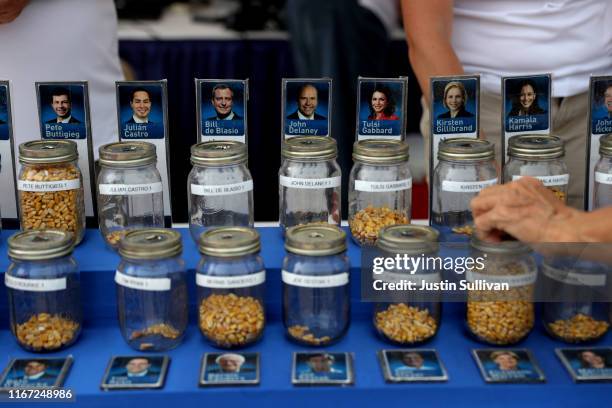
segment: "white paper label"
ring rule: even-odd
[[[403,281],[415,282],[414,283],[420,286],[421,282],[430,283],[438,282],[442,279],[439,273],[418,273],[412,274],[406,273],[388,272],[384,272],[381,274],[373,274],[373,280],[380,280],[387,283],[400,283]]]
[[[161,182],[154,182],[156,183],[138,184],[99,184],[99,195],[131,195],[150,194],[159,193],[163,191],[163,186]]]
[[[9,288],[22,291],[47,292],[65,290],[67,286],[67,282],[65,277],[61,278],[45,279],[25,279],[11,276],[5,273],[5,285]]]
[[[597,287],[605,286],[606,282],[606,274],[594,274],[578,273],[564,270],[554,269],[544,264],[543,271],[544,275],[552,279],[562,283],[573,285]]]
[[[612,185],[612,174],[597,172],[595,172],[595,182],[602,184],[611,185]]]
[[[195,195],[202,196],[218,196],[235,194],[247,192],[253,190],[253,180],[248,180],[243,182],[231,184],[221,185],[203,185],[191,184],[191,193]]]
[[[265,270],[256,273],[238,276],[228,276],[224,277],[220,276],[211,276],[200,274],[196,274],[196,282],[197,286],[208,288],[230,289],[245,288],[259,285],[264,283],[266,278],[266,274]]]
[[[540,180],[546,187],[557,186],[561,186],[569,184],[569,174],[561,174],[563,175],[549,176],[529,176]],[[514,175],[512,180],[515,181],[527,176]]]
[[[79,189],[81,185],[80,179],[72,179],[70,180],[46,181],[30,181],[18,180],[18,190],[22,191],[37,192],[46,192],[63,191],[70,190]]]
[[[130,276],[122,273],[117,270],[115,276],[115,281],[118,285],[133,289],[139,290],[152,291],[169,291],[171,288],[171,278],[146,278]]]
[[[333,188],[337,187],[341,185],[341,176],[326,178],[299,178],[289,177],[281,175],[279,181],[281,186],[293,188],[304,189],[314,189],[329,188]]]
[[[466,278],[468,282],[483,281],[494,284],[496,283],[503,284],[508,284],[510,288],[532,285],[536,282],[537,277],[537,273],[535,270],[529,273],[516,275],[492,275],[484,274],[470,270],[468,270],[466,274]]]
[[[333,275],[321,276],[315,276],[296,274],[282,270],[282,281],[288,285],[311,288],[329,288],[347,285],[349,281],[349,274],[345,272]]]
[[[400,180],[394,181],[382,181],[376,182],[359,180],[355,180],[355,190],[359,191],[368,192],[389,192],[405,190],[412,188],[412,177],[407,179]]]
[[[442,183],[442,190],[448,192],[471,193],[475,193],[479,192],[485,188],[494,185],[498,183],[498,179],[488,179],[490,180],[476,181],[452,181],[444,180]]]

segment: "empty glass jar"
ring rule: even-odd
[[[161,177],[156,167],[156,152],[155,145],[145,142],[119,142],[101,146],[99,150],[99,157],[100,169],[97,180],[98,192],[98,216],[100,230],[104,239],[111,247],[116,248],[121,238],[130,230],[146,228],[164,228],[163,190]]]
[[[498,176],[495,163],[494,145],[485,140],[469,138],[451,138],[440,141],[438,152],[438,163],[434,171],[432,191],[432,211],[431,218],[432,226],[436,227],[445,235],[451,232],[469,234],[473,220],[470,205],[471,200],[484,188],[498,183]]]
[[[247,156],[247,148],[244,143],[232,141],[211,141],[197,144],[191,147],[191,161],[194,166],[188,177],[189,228],[193,239],[198,242],[201,233],[207,228],[219,226],[245,226],[252,227],[254,222],[253,180],[249,171],[246,166]]]
[[[517,180],[524,176],[529,176],[540,180],[548,188],[561,200],[566,203],[570,176],[566,165],[563,160],[565,153],[564,144],[560,137],[544,135],[520,135],[509,138],[508,151],[509,160],[504,169],[504,182]]]
[[[594,186],[593,209],[604,208],[612,205],[612,134],[601,136],[599,150],[600,158],[595,167],[594,182]]]
[[[220,227],[210,229],[201,235],[198,249],[203,256],[196,269],[196,283],[198,288],[199,326],[204,337],[214,346],[224,348],[237,348],[247,346],[259,340],[263,334],[265,323],[264,297],[266,273],[264,264],[260,254],[260,235],[255,229],[246,227]]]
[[[482,241],[474,237],[471,241],[471,258],[475,260],[480,258],[483,267],[478,270],[478,264],[467,271],[466,278],[468,285],[466,311],[466,325],[469,332],[478,340],[488,344],[497,345],[509,345],[517,343],[526,338],[533,328],[535,319],[533,302],[537,272],[537,266],[533,258],[529,247],[517,241],[503,241],[499,243]],[[484,284],[494,284],[507,285],[507,289],[500,290],[488,289]]]
[[[603,337],[607,332],[610,326],[608,319],[608,304],[604,302],[598,302],[596,292],[609,293],[609,287],[606,282],[609,277],[609,265],[600,265],[582,260],[558,258],[550,258],[543,261],[542,268],[543,292],[547,294],[554,294],[554,301],[544,302],[542,309],[542,320],[547,333],[552,337],[568,343],[578,343],[595,341]]]
[[[348,331],[350,320],[349,262],[346,253],[346,233],[336,226],[315,224],[293,227],[287,230],[285,245],[287,252],[282,268],[283,296],[283,320],[288,338],[300,344],[315,346],[328,345],[340,339]]]
[[[11,330],[19,345],[26,350],[36,352],[46,352],[57,351],[73,344],[81,333],[82,319],[82,310],[80,300],[80,279],[78,267],[72,256],[74,242],[72,233],[56,230],[41,230],[16,233],[8,239],[8,253],[11,263],[5,274],[5,282],[8,292]]]
[[[341,171],[336,161],[337,153],[337,143],[333,138],[308,136],[291,138],[285,141],[282,148],[283,163],[279,171],[280,225],[285,233],[286,228],[297,225],[312,223],[326,223],[340,225],[341,217]]]
[[[425,342],[435,336],[440,326],[441,306],[439,299],[432,299],[431,293],[421,295],[417,292],[401,295],[403,301],[383,302],[375,303],[373,320],[375,329],[387,341],[400,345],[413,345]],[[408,225],[396,225],[382,229],[376,245],[380,251],[380,255],[389,258],[394,258],[398,255],[419,258],[423,256],[430,257],[438,256],[438,232],[432,228],[424,226]],[[413,281],[417,287],[421,287],[423,281],[433,284],[441,280],[440,270],[428,269],[426,265],[421,264],[417,270],[403,270],[387,269],[381,274],[375,277],[383,282],[392,283],[407,281]]]
[[[42,140],[22,143],[19,147],[19,161],[21,165],[17,185],[19,201],[19,209],[21,228],[25,230],[36,229],[57,229],[71,232],[75,238],[76,244],[80,244],[85,232],[85,211],[82,176],[77,163],[78,155],[76,143],[65,140]]]
[[[119,325],[122,336],[132,348],[142,351],[160,351],[172,349],[181,343],[188,321],[188,300],[185,265],[181,257],[182,251],[182,243],[180,234],[172,229],[151,229],[129,231],[119,243],[119,253],[122,258],[115,275]]]
[[[412,177],[408,163],[408,146],[404,141],[386,140],[363,140],[355,143],[353,147],[353,156],[354,164],[351,170],[349,182],[349,223],[353,239],[359,244],[373,245],[378,237],[379,230],[386,226],[398,224],[409,224],[411,216],[411,205]]]

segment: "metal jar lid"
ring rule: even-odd
[[[196,144],[191,147],[191,162],[195,165],[213,166],[220,165],[238,164],[246,161],[248,154],[246,144],[236,141],[210,141]]]
[[[599,152],[601,156],[612,157],[612,134],[608,134],[600,137],[600,143]]]
[[[362,140],[354,143],[352,156],[354,161],[370,164],[396,164],[408,160],[409,156],[409,147],[406,142],[397,140]]]
[[[494,159],[495,153],[494,144],[486,140],[471,138],[451,138],[440,141],[438,151],[438,160],[459,161],[484,161]]]
[[[105,166],[114,167],[135,167],[153,163],[156,161],[156,146],[147,142],[139,142],[133,141],[131,142],[117,142],[104,145],[99,148],[100,164]]]
[[[557,136],[545,135],[518,135],[510,138],[508,142],[508,156],[524,159],[546,160],[563,157],[565,153],[564,144],[562,140]]]
[[[301,255],[314,256],[324,256],[337,254],[346,251],[346,233],[338,227],[333,225],[307,224],[292,227],[287,230],[286,234],[285,249],[289,252]]]
[[[254,228],[233,226],[235,227],[218,227],[209,229],[201,234],[199,240],[199,250],[201,254],[205,255],[221,257],[231,257],[242,256],[259,252],[260,250],[260,235]]]
[[[531,248],[525,244],[517,240],[507,240],[499,242],[494,242],[484,241],[473,235],[470,242],[471,247],[482,252],[487,254],[504,255],[518,255],[532,252]]]
[[[181,235],[176,231],[170,229],[156,228],[135,230],[127,233],[119,242],[119,254],[125,258],[139,260],[152,260],[168,258],[182,254],[182,244]]]
[[[439,232],[430,227],[414,225],[394,225],[383,228],[380,232],[376,244],[377,247],[389,253],[416,254],[417,255],[437,252],[439,248],[438,244]]]
[[[332,137],[310,136],[300,136],[291,138],[285,141],[282,146],[282,156],[286,158],[301,160],[313,160],[332,159],[337,157],[337,142]]]
[[[11,236],[8,240],[8,256],[14,259],[21,260],[47,260],[62,257],[71,254],[74,248],[74,237],[72,233],[67,231],[55,230],[32,230],[19,232]]]
[[[19,145],[19,163],[32,164],[59,163],[73,161],[78,158],[78,152],[76,143],[68,140],[39,140],[26,142]]]

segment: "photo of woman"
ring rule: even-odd
[[[443,105],[448,111],[438,115],[437,119],[463,118],[474,117],[474,114],[466,110],[465,107],[467,100],[467,93],[464,85],[458,81],[451,81],[444,87],[443,101]]]
[[[370,120],[399,120],[399,116],[395,115],[396,105],[395,100],[389,87],[385,85],[377,85],[373,91],[369,99],[370,101],[370,114],[367,119]]]
[[[527,79],[520,82],[517,87],[518,92],[515,92],[513,97],[512,108],[508,116],[521,116],[543,114],[547,112],[538,105],[538,95],[534,81],[530,79]]]

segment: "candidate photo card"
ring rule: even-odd
[[[404,140],[406,124],[407,78],[360,78],[358,80],[357,115],[357,140],[374,139],[381,139]]]
[[[599,150],[600,146],[600,138],[604,135],[612,133],[612,76],[593,76],[590,78],[589,97],[589,115],[587,137],[587,155],[586,188],[585,195],[586,199],[585,208],[589,210],[593,210],[593,201],[595,177],[595,167],[600,158]],[[612,178],[601,175],[598,181],[603,184],[612,184]]]
[[[344,352],[321,352],[293,352],[292,383],[295,385],[352,385],[354,381],[354,377],[352,359],[352,354]]]
[[[378,352],[378,356],[385,380],[392,383],[411,382],[431,382],[448,381],[448,376],[447,372],[439,357],[437,351],[433,349],[399,349],[395,350],[382,350]]]
[[[12,358],[9,363],[0,376],[0,390],[5,391],[16,388],[29,389],[56,389],[61,388],[69,371],[73,361],[72,356],[62,357],[46,358],[42,357],[24,358]]]
[[[100,387],[105,390],[118,389],[162,388],[164,384],[170,360],[168,356],[160,355],[134,355],[130,356],[116,356],[112,357],[107,367]]]
[[[2,218],[2,226],[5,228],[19,228],[17,203],[16,176],[16,166],[14,152],[14,145],[12,121],[12,114],[10,92],[10,85],[9,81],[0,81],[0,184],[1,188],[0,201],[0,210]]]
[[[431,176],[438,162],[437,156],[439,143],[443,138],[468,137],[478,138],[479,133],[479,110],[480,98],[479,94],[480,78],[477,74],[473,76],[437,77],[431,78],[430,86],[431,90],[431,122],[430,169]]]
[[[163,186],[163,195],[165,222],[167,228],[171,226],[171,213],[169,155],[169,145],[167,98],[167,80],[157,81],[116,81],[117,109],[120,141],[128,141],[139,140],[151,143],[156,146],[157,160],[157,168],[161,175]]]
[[[476,349],[471,351],[486,383],[506,383],[545,382],[545,377],[537,363],[528,349]]]
[[[607,382],[612,381],[612,347],[583,347],[579,348],[556,348],[555,352],[570,375],[575,382]]]
[[[226,386],[231,385],[235,386],[246,385],[258,385],[260,380],[259,353],[226,352],[228,353],[205,353],[202,360],[199,383],[200,386]]]
[[[329,136],[331,124],[331,114],[332,80],[328,78],[314,79],[289,79],[283,78],[282,83],[282,140],[292,137],[299,136]]]
[[[198,141],[202,142],[219,140],[224,141],[238,141],[247,144],[247,112],[248,90],[248,80],[195,79],[196,90]]]
[[[88,227],[97,227],[97,205],[95,191],[95,167],[91,127],[88,85],[87,81],[74,81],[70,82],[35,82],[37,95],[41,140],[71,140],[76,143],[79,156],[78,165],[83,177],[85,209]]]
[[[502,121],[503,127],[502,131],[503,137],[501,146],[505,164],[507,160],[506,149],[510,136],[526,134],[551,134],[551,116],[550,112],[551,102],[551,74],[540,74],[542,75],[506,77],[502,77]]]

